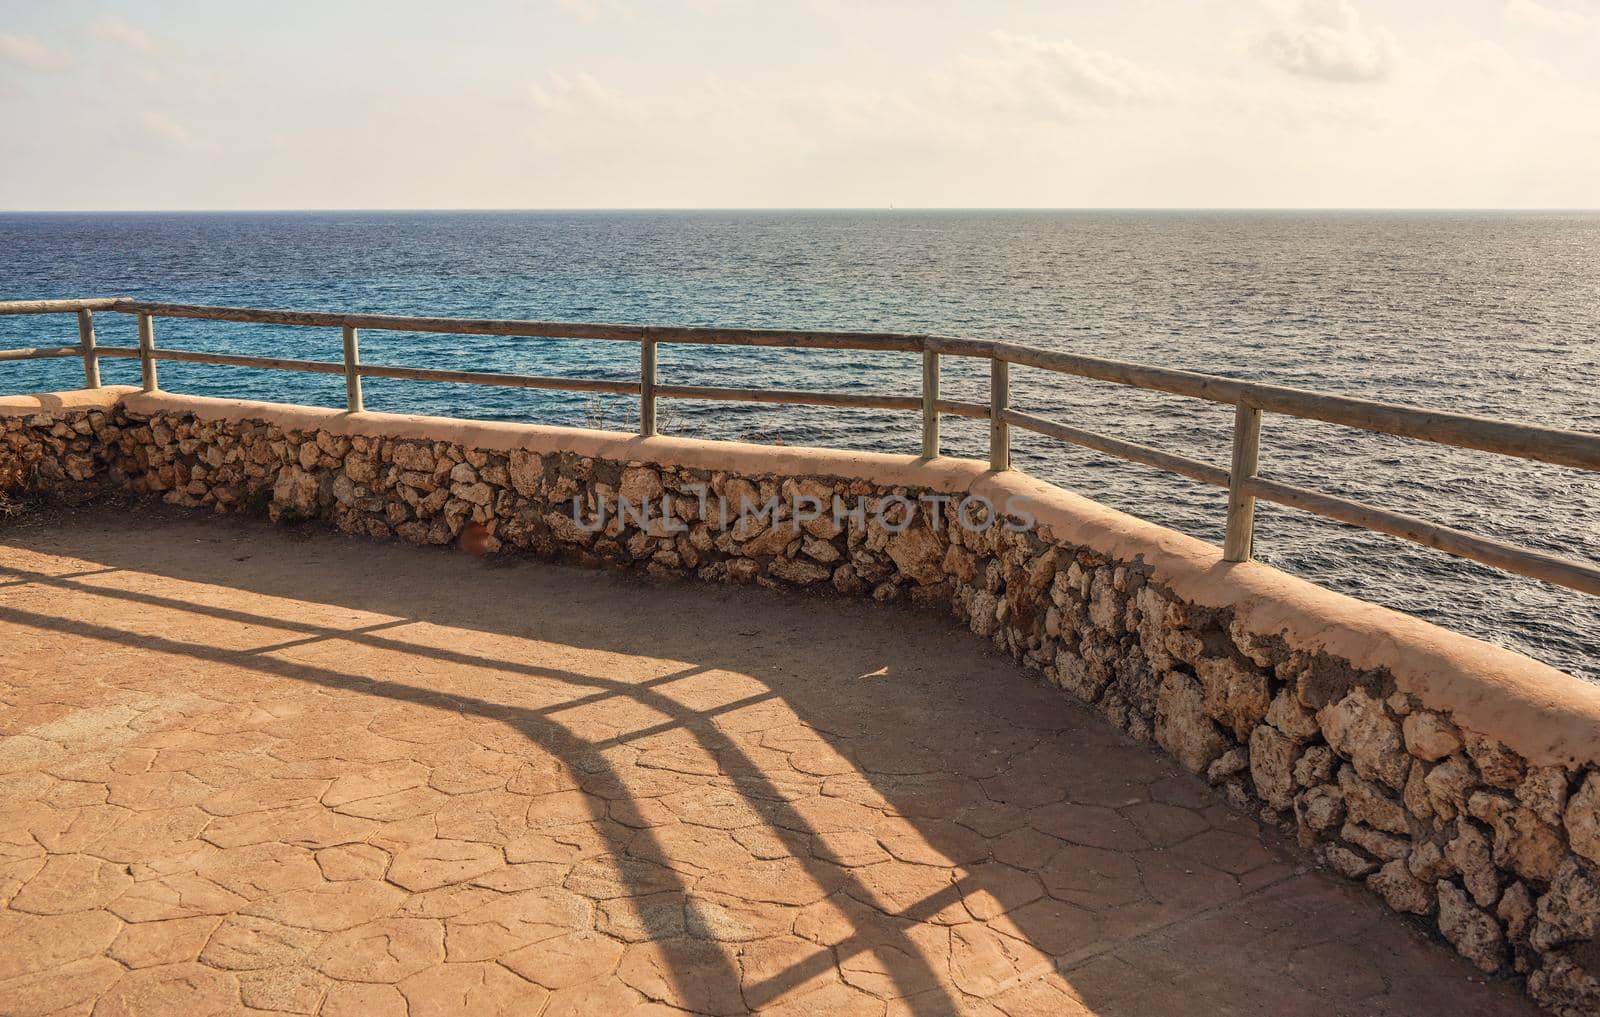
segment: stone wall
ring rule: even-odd
[[[117,455],[123,417],[115,399],[91,394],[69,393],[32,399],[0,399],[0,519],[23,510],[32,499],[75,502],[89,499],[121,483],[121,476],[113,477],[107,465]],[[130,390],[105,390],[113,394]]]
[[[1600,1013],[1600,690],[1513,654],[1299,583],[1259,565],[1224,566],[1214,550],[1014,475],[984,474],[981,465],[621,436],[117,393],[54,408],[0,405],[0,488],[78,499],[117,488],[212,512],[259,512],[283,523],[322,520],[348,533],[683,577],[911,603],[951,613],[1034,673],[1095,708],[1136,739],[1159,745],[1238,808],[1289,831],[1316,861],[1378,894],[1396,911],[1420,917],[1485,972],[1520,973],[1534,999],[1558,1015]],[[1002,494],[1021,494],[1023,511],[1004,514]],[[739,511],[745,504],[777,509],[756,519]],[[995,512],[959,499],[982,492]],[[619,498],[636,511],[619,517]]]

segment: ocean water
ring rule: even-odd
[[[1571,429],[1600,432],[1600,213],[1134,212],[478,212],[0,215],[0,299],[115,295],[209,304],[536,319],[924,331],[983,337]],[[1262,474],[1570,557],[1600,561],[1600,487],[1592,474],[1268,415],[1264,427]],[[1600,601],[1284,508],[1259,506],[1257,555],[1292,573],[1525,653],[1600,682]],[[1067,422],[1228,466],[1230,408],[1014,367],[1013,404]],[[916,394],[921,361],[907,354],[664,346],[659,357],[663,382]],[[1221,542],[1225,498],[1220,490],[1015,431],[1014,464],[1092,498],[1207,540]],[[436,336],[364,331],[363,358],[373,363],[627,379],[637,377],[637,346],[617,342]],[[921,434],[915,414],[663,401],[664,433],[913,452]],[[370,409],[624,428],[637,419],[634,399],[367,379]],[[158,319],[157,343],[182,348],[338,360],[339,332]],[[192,393],[342,406],[340,378],[168,363],[161,366],[163,388]],[[77,361],[0,364],[0,394],[78,386]],[[0,347],[74,343],[72,317],[0,318]],[[987,400],[986,364],[947,357],[943,388],[955,398]],[[981,458],[988,448],[984,423],[945,418],[946,452]],[[96,318],[103,344],[134,345],[134,320],[110,313]],[[133,382],[135,363],[106,361],[107,382]]]

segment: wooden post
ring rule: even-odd
[[[157,365],[154,354],[153,320],[149,314],[139,314],[137,320],[138,336],[141,366],[142,388],[145,392],[158,391]]]
[[[991,469],[997,472],[1009,470],[1010,466],[1008,426],[1003,414],[1009,409],[1009,362],[995,356],[991,361],[990,438],[990,455]]]
[[[1229,476],[1229,495],[1224,555],[1224,561],[1243,562],[1252,558],[1255,498],[1246,491],[1246,482],[1256,476],[1258,468],[1262,411],[1241,401],[1236,405],[1231,468]]]
[[[640,407],[639,432],[641,436],[650,437],[657,434],[656,405],[657,362],[657,343],[651,339],[642,339],[640,343]]]
[[[349,412],[362,412],[364,408],[359,366],[358,333],[356,328],[348,325],[342,327],[344,368],[347,394],[347,408]]]
[[[922,456],[930,460],[940,456],[940,422],[938,404],[940,385],[940,362],[938,352],[924,350],[923,355],[922,386]]]
[[[93,325],[92,312],[86,309],[77,311],[78,328],[83,360],[83,364],[86,388],[95,389],[101,387],[101,382],[96,349],[96,339]]]

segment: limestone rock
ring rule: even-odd
[[[1295,741],[1303,743],[1315,737],[1320,732],[1315,713],[1301,706],[1291,691],[1285,689],[1274,698],[1266,714],[1266,722]]]
[[[1488,837],[1472,821],[1460,820],[1455,837],[1448,844],[1445,851],[1446,857],[1460,874],[1467,888],[1480,906],[1488,907],[1498,899],[1500,891],[1499,874],[1494,864]]]
[[[275,504],[288,508],[305,516],[313,515],[317,511],[319,483],[315,476],[292,465],[281,470],[273,489],[273,500]]]
[[[1340,700],[1318,711],[1318,721],[1330,746],[1353,763],[1358,774],[1368,780],[1380,780],[1397,791],[1403,789],[1410,761],[1401,744],[1399,727],[1387,713],[1383,703],[1370,697],[1364,690],[1357,688]]]
[[[1440,880],[1436,885],[1439,907],[1439,928],[1447,940],[1484,973],[1495,973],[1504,962],[1505,944],[1501,929],[1497,921],[1472,903],[1464,892],[1449,880]]]
[[[1426,784],[1426,768],[1424,764],[1419,763],[1412,766],[1402,797],[1405,808],[1413,817],[1421,821],[1427,821],[1434,818],[1435,812],[1432,799]]]
[[[1412,713],[1405,717],[1402,725],[1406,747],[1412,755],[1429,762],[1435,762],[1459,750],[1462,746],[1459,733],[1454,724],[1439,713],[1424,710]]]
[[[976,573],[976,560],[973,554],[956,544],[952,543],[946,552],[943,567],[945,573],[964,583],[971,583]]]
[[[1579,789],[1571,798],[1564,811],[1564,824],[1572,850],[1591,861],[1600,862],[1600,773],[1589,772]]]
[[[1426,883],[1431,884],[1448,875],[1453,869],[1441,846],[1433,841],[1422,841],[1414,845],[1406,861],[1407,867],[1414,877]]]
[[[1558,1017],[1585,1017],[1600,1012],[1600,981],[1569,957],[1557,957],[1549,960],[1546,966],[1532,973],[1527,982],[1529,994],[1542,1006]]]
[[[1349,811],[1350,819],[1382,831],[1404,835],[1410,834],[1410,823],[1403,808],[1389,797],[1379,786],[1361,779],[1349,765],[1339,771],[1339,785]]]
[[[1251,774],[1258,794],[1273,808],[1282,811],[1293,807],[1295,785],[1293,770],[1297,749],[1295,741],[1272,726],[1264,724],[1255,728],[1249,739],[1249,753]]]
[[[377,479],[378,467],[376,462],[368,457],[356,452],[350,452],[344,459],[344,470],[351,480],[360,484],[370,484]]]
[[[1214,785],[1221,784],[1250,768],[1250,751],[1244,747],[1235,747],[1227,751],[1209,766],[1206,773],[1207,781]]]
[[[1000,601],[993,593],[986,590],[979,590],[972,598],[970,610],[970,627],[977,635],[987,637],[993,635],[999,626],[998,613]]]
[[[848,596],[859,596],[865,593],[867,589],[867,585],[857,574],[853,565],[847,563],[839,567],[833,572],[832,583],[838,593]]]
[[[1495,794],[1476,792],[1469,798],[1468,811],[1474,817],[1489,824],[1494,833],[1494,857],[1497,864],[1526,878],[1547,883],[1568,853],[1557,829],[1544,822],[1531,810],[1519,807],[1515,802]]]
[[[914,525],[889,540],[887,547],[887,553],[902,574],[920,584],[928,585],[942,581],[945,576],[944,568],[945,548],[938,535],[925,525]]]
[[[1327,785],[1320,785],[1301,793],[1295,800],[1295,812],[1303,846],[1309,847],[1318,836],[1340,825],[1346,816],[1345,802],[1337,790]]]
[[[1432,909],[1432,899],[1429,886],[1412,876],[1404,861],[1394,860],[1385,864],[1380,870],[1368,877],[1367,886],[1379,894],[1392,910],[1426,916]]]
[[[1496,909],[1496,914],[1506,931],[1508,940],[1515,944],[1524,941],[1530,929],[1535,913],[1535,907],[1532,895],[1525,883],[1519,881],[1515,883],[1504,892]]]
[[[1194,773],[1203,773],[1211,763],[1230,746],[1227,740],[1206,715],[1204,708],[1204,694],[1198,682],[1183,674],[1174,672],[1167,675],[1161,684],[1156,703],[1155,726],[1156,739],[1161,746],[1176,757],[1181,764]]]
[[[1097,665],[1092,668],[1087,660],[1071,647],[1063,647],[1058,653],[1055,664],[1057,685],[1086,703],[1096,703],[1114,675],[1107,668]]]
[[[1121,628],[1122,602],[1115,588],[1110,569],[1103,568],[1095,570],[1091,578],[1088,611],[1089,619],[1094,626],[1104,632],[1115,632]]]
[[[1516,798],[1524,807],[1532,811],[1539,819],[1553,827],[1561,827],[1563,814],[1568,802],[1568,780],[1565,770],[1559,766],[1539,767],[1530,767],[1516,791]]]
[[[768,568],[768,574],[785,582],[800,586],[807,586],[828,580],[832,573],[828,567],[799,559],[777,558],[772,561]]]
[[[1378,865],[1360,853],[1342,845],[1335,844],[1329,847],[1324,855],[1328,865],[1337,872],[1349,879],[1361,879],[1374,872]]]
[[[1474,766],[1460,754],[1450,757],[1432,768],[1424,779],[1434,810],[1441,819],[1449,820],[1465,810],[1467,793],[1476,785],[1477,779]]]
[[[1404,859],[1410,854],[1411,844],[1409,839],[1381,832],[1357,823],[1347,822],[1342,826],[1339,834],[1342,839],[1360,848],[1366,853],[1382,861],[1395,861]]]
[[[1471,732],[1464,732],[1463,739],[1466,752],[1476,766],[1484,781],[1506,790],[1515,790],[1522,781],[1525,768],[1523,760],[1508,748],[1493,738]]]
[[[617,495],[636,510],[648,505],[654,508],[659,502],[664,489],[660,474],[654,469],[647,467],[630,467],[623,470]],[[735,505],[735,512],[739,508]]]
[[[1249,742],[1252,732],[1265,717],[1269,706],[1267,679],[1264,674],[1228,658],[1207,657],[1199,660],[1196,671],[1204,691],[1204,707],[1207,715],[1232,731],[1237,742]]]
[[[393,446],[392,459],[393,463],[402,469],[422,473],[432,473],[435,467],[434,457],[431,446],[425,443],[399,442]]]
[[[526,498],[537,498],[544,471],[543,459],[539,454],[521,449],[511,450],[509,458],[509,476],[512,487],[518,494]]]
[[[1536,905],[1537,920],[1532,935],[1532,945],[1539,950],[1547,950],[1569,942],[1592,939],[1600,934],[1600,873],[1576,859],[1569,858],[1560,867],[1547,893],[1539,898]]]
[[[1299,787],[1310,787],[1328,782],[1332,779],[1337,759],[1331,749],[1324,745],[1313,745],[1305,750],[1296,762],[1294,768],[1295,781]]]

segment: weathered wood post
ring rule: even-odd
[[[1009,362],[995,356],[991,361],[990,433],[990,468],[996,472],[1010,470],[1009,430],[1004,415],[1009,407]]]
[[[924,349],[922,371],[922,456],[927,459],[937,458],[940,454],[940,423],[938,405],[940,382],[940,362],[938,352]]]
[[[1241,401],[1236,406],[1232,452],[1232,462],[1229,478],[1229,494],[1224,556],[1224,561],[1243,562],[1252,558],[1255,498],[1247,493],[1245,486],[1248,481],[1256,477],[1258,468],[1262,413],[1260,409]]]
[[[656,405],[657,363],[657,345],[655,340],[649,338],[640,340],[640,407],[639,432],[641,436],[649,437],[657,434]]]
[[[155,358],[152,315],[146,314],[138,314],[137,321],[139,350],[140,354],[142,389],[146,392],[153,392],[158,390],[157,364]]]
[[[347,394],[347,408],[349,412],[363,412],[364,406],[359,367],[359,355],[358,332],[356,328],[347,325],[342,327],[344,368]]]
[[[96,350],[96,341],[91,310],[81,309],[76,312],[81,347],[86,388],[95,389],[101,387],[101,381]]]

